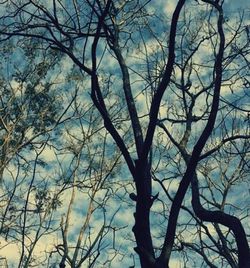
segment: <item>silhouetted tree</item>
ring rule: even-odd
[[[34,40],[45,50],[53,50],[70,59],[79,69],[86,84],[80,89],[83,96],[88,90],[95,108],[99,111],[103,124],[122,154],[134,182],[135,193],[130,193],[130,197],[135,204],[135,223],[133,229],[136,245],[135,250],[139,257],[142,268],[162,268],[169,267],[171,254],[177,250],[186,253],[188,249],[200,256],[202,262],[211,267],[225,264],[234,267],[246,268],[250,266],[250,254],[247,236],[243,227],[244,218],[249,216],[246,208],[242,214],[235,208],[228,194],[229,190],[237,183],[243,182],[249,171],[249,121],[247,117],[249,110],[246,102],[248,83],[246,76],[249,72],[249,26],[244,24],[244,17],[228,19],[225,1],[214,0],[192,1],[179,0],[169,16],[169,9],[163,10],[164,3],[154,3],[150,1],[114,1],[110,0],[78,1],[54,1],[45,4],[40,1],[9,1],[1,4],[3,11],[0,32],[2,42],[12,39],[18,42]],[[154,232],[162,227],[155,218],[150,219],[151,211],[156,206],[156,215],[162,215],[165,224],[160,237],[162,242],[155,246]],[[185,241],[184,236],[190,235],[188,231],[193,232],[193,242]],[[181,210],[188,212],[188,217],[182,214]],[[157,209],[157,204],[162,204],[163,209]],[[209,228],[207,223],[212,223],[213,229]],[[235,206],[239,204],[235,199]],[[183,262],[187,261],[184,255]]]

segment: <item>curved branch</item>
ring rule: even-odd
[[[223,57],[225,42],[225,38],[223,29],[222,25],[224,20],[222,8],[216,6],[219,13],[218,21],[217,23],[219,36],[220,38],[219,48],[214,67],[215,73],[214,93],[212,103],[211,111],[209,116],[208,121],[199,139],[194,147],[192,154],[188,163],[187,168],[173,201],[170,211],[169,220],[167,230],[163,247],[159,258],[164,262],[169,263],[169,261],[173,246],[177,224],[177,221],[182,203],[185,195],[187,191],[189,185],[195,173],[196,168],[202,151],[208,139],[211,134],[214,127],[217,114],[219,106],[220,93],[222,76],[222,65]]]
[[[104,121],[104,125],[108,132],[110,133],[123,155],[130,171],[133,177],[135,177],[135,169],[134,164],[128,151],[125,145],[123,140],[114,126],[110,118],[103,98],[99,84],[98,79],[96,72],[97,67],[96,52],[98,43],[100,36],[100,32],[103,27],[105,18],[107,15],[112,1],[110,0],[107,3],[105,8],[101,16],[99,16],[99,20],[97,28],[96,33],[92,46],[92,62],[91,85],[91,97],[95,106],[96,106],[102,117]]]
[[[149,122],[142,152],[141,157],[142,162],[145,162],[148,156],[151,147],[154,134],[157,122],[157,120],[160,104],[164,93],[168,85],[169,85],[172,72],[175,58],[175,42],[177,26],[180,13],[185,3],[185,0],[180,0],[177,5],[173,14],[171,24],[169,42],[168,59],[164,73],[163,72],[163,77],[159,85],[153,98],[150,110],[149,118]]]
[[[246,234],[242,225],[239,219],[233,216],[227,214],[221,211],[210,211],[203,208],[200,202],[198,180],[195,175],[192,180],[192,205],[195,213],[202,221],[206,221],[221,224],[229,228],[234,233],[238,249],[238,256],[239,268],[246,268],[250,267],[250,253],[247,239],[246,238]]]

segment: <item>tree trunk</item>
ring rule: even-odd
[[[133,200],[136,201],[136,210],[134,214],[135,220],[135,224],[133,230],[135,237],[137,246],[135,249],[139,256],[141,264],[141,268],[153,268],[154,262],[155,264],[155,259],[152,240],[150,228],[150,209],[152,205],[151,184],[150,168],[150,164],[147,163],[146,165],[141,164],[139,160],[136,163],[136,175],[135,182],[137,194]]]

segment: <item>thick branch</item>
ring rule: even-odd
[[[114,51],[120,66],[122,73],[123,77],[122,82],[123,80],[123,87],[126,99],[126,101],[133,129],[136,146],[138,157],[140,156],[142,148],[143,142],[143,136],[141,126],[139,121],[137,112],[134,100],[132,93],[130,82],[130,78],[128,70],[128,68],[123,57],[120,48],[116,46],[117,45],[114,45],[113,50]]]
[[[118,132],[115,128],[108,114],[103,98],[101,94],[101,91],[99,87],[98,79],[97,75],[93,75],[92,78],[92,88],[91,97],[95,106],[96,106],[102,117],[104,121],[104,125],[107,130],[113,138],[120,150],[124,158],[133,177],[135,178],[135,167],[127,148],[126,147],[122,138]]]
[[[203,208],[200,202],[198,183],[197,177],[195,175],[192,180],[192,205],[194,210],[196,214],[202,221],[206,221],[221,224],[229,228],[234,233],[238,249],[238,256],[239,268],[246,268],[250,267],[250,252],[247,239],[246,234],[242,225],[239,219],[233,216],[227,214],[221,211],[210,211]]]
[[[149,123],[147,130],[146,136],[141,157],[142,161],[145,161],[147,158],[151,147],[154,134],[157,122],[157,120],[160,104],[164,93],[166,89],[169,84],[173,68],[174,61],[175,57],[175,42],[177,26],[180,13],[185,3],[185,0],[180,0],[177,5],[172,17],[170,32],[169,42],[168,59],[165,70],[163,74],[163,77],[159,85],[153,98],[150,110],[150,114]]]
[[[223,23],[223,13],[221,8],[218,8],[219,13],[218,24],[218,31],[220,39],[219,50],[216,59],[214,68],[215,72],[215,77],[214,92],[211,111],[206,126],[203,131],[199,139],[194,147],[193,151],[188,164],[187,169],[180,184],[171,207],[168,225],[164,243],[161,254],[159,258],[164,262],[169,263],[170,256],[171,254],[174,241],[178,217],[181,206],[185,195],[192,178],[194,176],[197,165],[202,151],[214,127],[219,105],[219,101],[221,85],[222,73],[222,65],[223,57],[225,42],[225,38],[222,25]]]
[[[118,132],[115,128],[110,118],[103,98],[99,84],[98,79],[98,77],[96,73],[97,63],[96,56],[96,52],[101,30],[104,24],[104,21],[110,7],[110,3],[113,1],[109,0],[106,5],[105,9],[102,14],[103,15],[99,17],[98,27],[97,25],[96,35],[93,42],[92,47],[92,63],[91,86],[91,97],[95,106],[96,106],[102,117],[104,121],[104,125],[107,130],[111,135],[124,156],[125,160],[132,175],[135,176],[135,171],[134,164],[126,147],[121,137]]]

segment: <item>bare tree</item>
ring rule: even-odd
[[[76,1],[52,1],[47,7],[41,1],[9,1],[1,5],[6,9],[1,19],[1,28],[2,42],[10,40],[35,40],[45,49],[58,51],[69,58],[81,70],[84,81],[89,81],[89,85],[83,88],[82,94],[89,92],[93,103],[102,118],[104,126],[121,152],[134,182],[136,193],[131,193],[130,197],[135,203],[135,223],[133,231],[137,246],[135,250],[139,256],[141,267],[169,267],[171,254],[177,249],[184,253],[187,249],[197,253],[201,257],[201,261],[212,267],[216,261],[223,266],[225,261],[232,267],[247,268],[250,264],[250,255],[247,236],[243,227],[244,217],[248,215],[245,209],[243,219],[237,210],[225,207],[229,189],[249,172],[248,156],[249,152],[249,110],[245,101],[249,82],[245,76],[249,73],[249,26],[244,24],[244,15],[236,22],[227,18],[225,2],[216,0],[191,1],[179,0],[169,18],[164,18],[163,6],[149,1],[86,1],[80,3]],[[150,211],[156,204],[156,200],[163,204],[163,215],[167,221],[160,245],[156,247],[152,236],[155,229],[159,228],[156,221],[150,222]],[[185,242],[182,237],[187,232],[180,229],[178,223],[191,231],[196,230],[198,244]],[[224,169],[216,158],[221,156],[230,164],[230,159],[234,159],[234,173],[229,165]],[[192,220],[183,219],[180,213],[182,207],[189,215]],[[168,191],[169,183],[175,183],[174,194]],[[215,234],[208,228],[206,222],[214,224]],[[62,223],[63,234],[67,229],[67,223]],[[164,169],[164,160],[158,158],[163,155],[167,156]],[[167,209],[163,203],[170,201]],[[65,258],[70,258],[64,250]],[[191,206],[186,205],[189,199]],[[202,236],[203,231],[207,237]],[[194,221],[196,226],[192,227]]]

